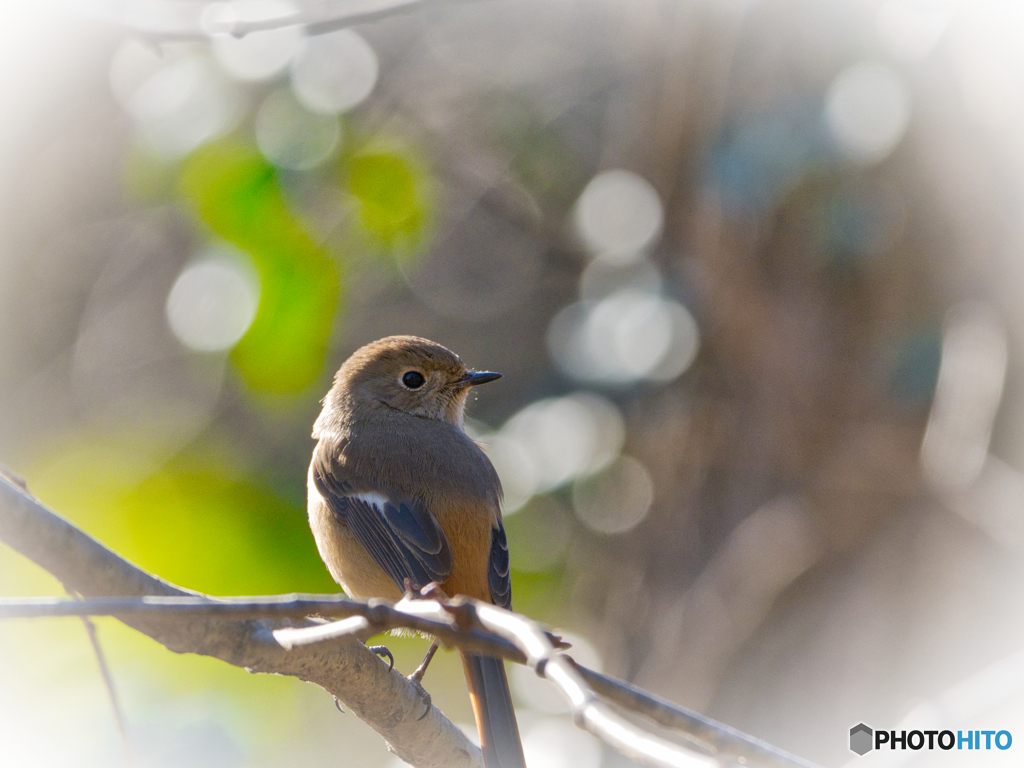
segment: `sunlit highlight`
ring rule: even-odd
[[[1001,398],[1007,363],[1007,341],[1004,327],[990,307],[976,303],[964,303],[949,311],[944,332],[939,379],[922,447],[921,460],[928,478],[938,487],[949,490],[964,490],[980,476],[986,460],[992,428]]]
[[[829,88],[826,99],[825,114],[828,126],[838,146],[853,158],[868,163],[878,162],[888,156],[903,137],[909,123],[911,107],[909,91],[899,74],[885,64],[867,61],[850,67],[839,74]]]
[[[614,263],[628,263],[638,258],[645,249],[653,245],[661,232],[663,220],[662,203],[653,186],[641,176],[627,170],[611,170],[600,173],[591,180],[577,202],[574,215],[574,224],[583,242],[595,256]]]
[[[255,126],[256,140],[261,152],[268,160],[279,167],[291,170],[307,170],[315,167],[330,157],[339,143],[341,132],[338,120],[332,115],[317,114],[309,111],[298,102],[290,91],[282,89],[274,92],[267,97],[256,115]]]
[[[178,277],[168,296],[166,307],[167,320],[173,333],[187,347],[198,352],[214,352],[230,349],[242,338],[254,319],[259,302],[259,286],[254,274],[246,266],[240,255],[225,249],[216,249],[205,253],[201,259],[187,266]]]
[[[572,489],[573,508],[577,516],[585,525],[598,532],[608,534],[622,533],[633,528],[645,518],[653,502],[654,486],[649,473],[642,463],[630,456],[620,456],[615,462],[598,475],[577,480]]]
[[[569,713],[569,706],[564,696],[553,684],[537,675],[531,668],[521,665],[507,665],[509,679],[517,700],[534,711],[546,715],[563,715]],[[598,672],[604,671],[605,666],[601,657],[595,646],[586,637],[574,632],[559,632],[560,636],[571,645],[570,655],[581,665]],[[533,768],[533,762],[528,763]]]
[[[241,37],[230,34],[219,34],[214,37],[213,49],[217,60],[225,71],[234,77],[246,81],[265,80],[275,76],[286,68],[297,51],[302,40],[302,32],[299,26],[284,26],[273,29],[253,32]],[[291,16],[295,13],[294,5],[283,0],[233,0],[229,2],[216,4],[207,14],[206,22],[216,28],[218,20],[255,22]]]
[[[155,154],[169,158],[181,157],[207,142],[227,132],[236,122],[240,106],[236,93],[206,57],[191,54],[176,59],[156,60],[151,52],[135,42],[128,42],[121,47],[112,61],[110,73],[112,89],[136,124],[141,142]]]
[[[615,292],[596,302],[581,302],[567,306],[553,318],[548,334],[548,346],[553,360],[563,372],[572,378],[615,385],[622,385],[644,380],[668,381],[680,375],[690,366],[699,348],[699,329],[691,314],[679,303],[656,294],[628,287]]]
[[[379,68],[377,57],[372,47],[356,32],[346,29],[328,34],[311,37],[304,40],[291,66],[292,86],[298,99],[311,111],[326,114],[333,114],[352,109],[368,97],[376,84]]]
[[[580,476],[600,471],[617,457],[624,440],[625,428],[619,410],[608,400],[592,393],[579,392],[560,398],[549,398],[532,403],[517,413],[495,435],[482,437],[490,457],[501,478],[505,493],[505,512],[515,512],[534,495],[555,489]]]

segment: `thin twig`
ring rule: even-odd
[[[573,665],[563,656],[558,655],[547,636],[533,622],[494,606],[472,603],[475,618],[485,627],[510,639],[514,638],[519,646],[527,655],[527,664],[539,674],[554,683],[568,699],[576,723],[621,753],[645,765],[673,768],[709,768],[721,765],[713,756],[694,752],[694,744],[688,749],[653,734],[628,721],[599,699]]]
[[[434,7],[462,2],[480,2],[484,0],[364,0],[335,5],[334,10],[298,11],[266,19],[248,20],[232,16],[230,4],[222,4],[220,13],[210,13],[213,2],[183,2],[179,0],[149,0],[145,3],[129,0],[116,3],[109,0],[67,0],[64,4],[83,16],[121,27],[146,36],[169,40],[200,40],[222,35],[241,37],[254,33],[289,27],[303,27],[306,34],[316,35],[364,24],[376,22]]]
[[[23,491],[27,492],[27,484],[24,478],[17,474],[6,465],[0,464],[0,477]]]
[[[662,725],[685,732],[712,746],[717,754],[738,757],[747,757],[756,764],[771,768],[793,768],[798,765],[807,768],[815,768],[813,764],[730,727],[679,706],[667,700],[644,691],[626,682],[602,674],[581,665],[565,653],[561,656],[568,659],[596,692],[623,707],[649,718]]]
[[[123,751],[126,765],[133,768],[138,765],[128,733],[126,720],[114,683],[112,674],[98,638],[96,627],[90,618],[82,616],[81,620],[84,626],[97,660],[101,675],[107,691]]]

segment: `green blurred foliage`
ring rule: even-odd
[[[343,156],[339,165],[343,189],[356,202],[358,222],[366,239],[375,247],[391,253],[398,258],[407,258],[417,253],[426,244],[429,234],[430,210],[430,187],[428,174],[411,151],[392,148],[383,149],[370,146],[350,155]]]
[[[167,462],[152,454],[151,444],[160,442],[151,425],[138,425],[138,431],[122,434],[76,433],[61,435],[59,441],[41,451],[30,471],[32,490],[42,501],[131,562],[171,582],[212,594],[269,594],[298,591],[338,592],[319,557],[301,503],[285,499],[262,482],[257,471],[241,466],[239,457],[211,447],[211,440],[202,438]],[[148,712],[159,718],[166,703],[149,700],[154,689],[186,697],[205,696],[220,700],[230,737],[242,748],[263,749],[275,742],[287,742],[290,729],[302,729],[310,716],[328,717],[334,711],[327,695],[292,678],[251,674],[208,657],[170,654],[159,644],[114,620],[100,620],[100,636],[134,728],[145,728]],[[72,620],[8,625],[0,637],[0,648],[33,648],[46,666],[27,674],[59,677],[61,686],[98,684],[98,672],[81,623]],[[0,584],[5,595],[63,594],[63,588],[53,577],[20,556],[8,551],[0,553]],[[102,690],[94,694],[97,706],[104,706]]]
[[[561,494],[557,493],[535,497],[520,510],[505,518],[505,526],[509,544],[512,570],[513,608],[517,611],[542,620],[557,621],[560,606],[565,600],[564,562],[570,542],[581,535],[578,524],[572,521],[565,508],[556,498]]]
[[[188,448],[160,467],[151,466],[143,447],[133,444],[140,438],[91,435],[69,436],[57,448],[44,454],[33,472],[33,490],[43,500],[132,562],[177,584],[212,594],[267,594],[296,591],[329,592],[338,591],[319,558],[306,519],[305,507],[284,500],[256,477],[237,472],[229,457],[199,445]]]
[[[307,529],[304,510],[286,504],[252,480],[233,481],[216,472],[216,468],[171,466],[132,489],[119,499],[127,531],[141,560],[156,572],[173,581],[218,594],[268,594],[292,591],[335,592],[336,588],[319,561]]]
[[[193,205],[200,219],[219,237],[246,252],[252,258],[262,284],[258,313],[251,327],[232,353],[232,360],[249,388],[273,395],[292,395],[303,392],[318,380],[323,369],[341,292],[341,276],[336,261],[309,235],[309,229],[284,199],[277,171],[259,155],[256,149],[235,139],[227,139],[197,150],[182,162],[179,186],[182,196]]]

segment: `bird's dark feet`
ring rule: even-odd
[[[431,661],[439,648],[439,643],[435,638],[418,668],[408,678],[417,683],[421,682]]]
[[[424,711],[417,719],[417,722],[425,718],[430,712],[432,705],[432,699],[429,693],[427,692],[418,679],[417,680],[414,675],[407,678],[413,685],[416,689],[425,706]]]
[[[369,650],[379,657],[386,658],[389,662],[389,672],[394,669],[394,657],[391,651],[385,645],[376,645],[372,646],[366,646],[368,650]]]

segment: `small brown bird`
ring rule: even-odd
[[[439,344],[413,336],[390,336],[357,350],[340,368],[312,432],[317,441],[308,476],[308,514],[318,549],[332,576],[351,597],[401,599],[406,579],[415,591],[435,582],[447,596],[464,595],[507,608],[511,605],[508,549],[500,511],[502,491],[498,476],[484,452],[463,430],[464,410],[470,387],[500,378],[500,373],[469,371],[458,356]],[[503,662],[499,659],[461,653],[487,768],[521,768],[525,763]]]

